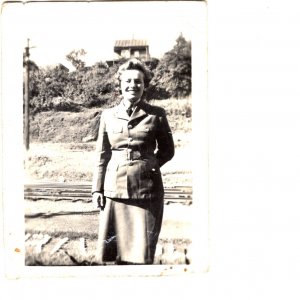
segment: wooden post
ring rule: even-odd
[[[27,47],[25,47],[25,74],[24,83],[25,87],[24,104],[24,139],[25,149],[28,150],[29,150],[29,55],[30,57],[29,50],[29,38],[27,41]]]
[[[150,58],[149,50],[149,46],[146,46],[146,59],[149,60]]]

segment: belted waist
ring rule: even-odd
[[[154,153],[143,151],[129,149],[126,149],[122,150],[112,150],[112,160],[113,158],[117,159],[134,160],[140,160],[147,157],[154,156]]]

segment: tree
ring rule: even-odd
[[[81,59],[88,53],[83,49],[79,49],[81,50],[73,50],[68,54],[66,55],[66,59],[71,62],[74,67],[78,70],[84,68],[85,66],[85,62]]]
[[[172,50],[166,52],[155,70],[154,76],[151,82],[151,86],[149,90],[150,93],[149,98],[164,99],[172,97],[178,98],[183,97],[190,95],[191,91],[191,43],[187,41],[182,34],[177,38],[175,45]]]
[[[69,73],[69,80],[67,85],[65,88],[65,97],[72,100],[73,102],[81,105],[85,107],[92,107],[97,106],[106,107],[110,107],[114,105],[118,99],[115,96],[115,86],[114,75],[120,62],[116,62],[113,66],[109,67],[107,63],[99,61],[101,62],[96,62],[93,66],[82,68]]]
[[[69,80],[69,73],[67,68],[60,64],[51,67],[41,68],[37,71],[31,73],[30,85],[31,89],[30,107],[31,107],[33,113],[53,109],[56,105],[54,100],[60,98],[62,99],[64,98],[65,90]],[[60,101],[59,106],[63,106],[63,101]]]

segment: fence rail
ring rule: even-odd
[[[24,199],[33,201],[44,200],[59,201],[66,200],[74,202],[80,201],[87,202],[91,202],[91,185],[87,184],[53,183],[38,183],[36,184],[26,184],[24,187]],[[164,203],[168,205],[168,204],[173,203],[183,203],[181,204],[191,205],[193,201],[192,196],[192,186],[174,186],[172,187],[165,187]]]

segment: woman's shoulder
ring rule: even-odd
[[[147,113],[159,116],[163,116],[166,115],[165,109],[159,106],[153,105],[147,102],[143,102],[142,105],[142,107]]]
[[[104,109],[102,112],[102,115],[111,115],[115,113],[118,109],[119,105],[116,105],[116,106]]]

